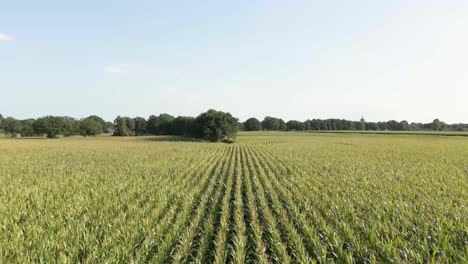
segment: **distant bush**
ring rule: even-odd
[[[55,138],[59,135],[64,135],[62,134],[66,131],[64,119],[62,117],[52,116],[48,116],[37,119],[33,124],[33,128],[36,134],[44,134],[49,138]]]
[[[154,116],[154,115],[150,116],[148,120],[147,128],[150,133],[156,135],[169,135],[173,134],[172,128],[172,124],[175,118],[167,113],[163,113],[158,116]]]
[[[194,128],[195,118],[191,117],[179,116],[172,121],[172,134],[180,136],[189,137],[193,136],[194,132]]]
[[[33,125],[35,121],[34,119],[29,119],[21,121],[21,131],[20,133],[22,137],[29,137],[35,135],[35,131],[34,130]]]
[[[22,132],[21,131],[22,126],[21,121],[11,117],[7,117],[7,118],[3,120],[3,129],[5,133],[10,135],[13,137],[15,137]]]
[[[248,131],[258,131],[262,130],[262,123],[256,118],[248,118],[243,124],[243,130]]]
[[[195,120],[194,128],[195,128],[194,136],[201,138],[214,142],[221,141],[230,140],[234,139],[237,132],[239,128],[238,125],[238,119],[233,117],[230,113],[227,113],[211,109],[206,112],[199,115]]]
[[[278,131],[285,130],[287,129],[286,124],[283,120],[283,119],[266,116],[262,122],[262,128],[265,130],[276,130]]]
[[[99,116],[93,115],[81,120],[70,117],[52,116],[42,117],[36,120],[32,119],[18,120],[12,117],[4,118],[0,113],[0,132],[16,137],[20,135],[24,137],[45,135],[50,138],[55,138],[60,135],[67,136],[77,135],[94,136],[104,133],[120,136],[165,135],[171,135],[203,139],[213,141],[226,141],[233,140],[238,130],[253,131],[265,130],[270,131],[349,131],[353,130],[382,131],[468,131],[468,123],[448,124],[435,118],[431,123],[410,123],[406,120],[400,121],[392,120],[381,122],[366,122],[363,117],[358,121],[353,121],[342,119],[309,119],[305,121],[291,120],[287,122],[280,118],[267,116],[261,121],[253,117],[248,119],[244,122],[240,122],[229,113],[211,109],[197,117],[180,116],[176,118],[169,114],[151,115],[148,120],[142,117],[131,118],[118,116],[113,122],[107,122]]]
[[[97,119],[92,117],[88,117],[81,121],[79,127],[79,131],[82,136],[94,136],[99,135],[103,133],[103,123],[105,124],[106,123],[102,120],[103,122],[101,122]]]
[[[134,135],[135,123],[135,122],[132,118],[126,117],[122,117],[119,116],[115,119],[114,124],[114,136],[129,136]]]
[[[138,136],[139,135],[144,135],[148,133],[147,128],[147,122],[145,118],[141,117],[137,117],[135,118],[134,119],[135,126],[134,130],[134,134]]]

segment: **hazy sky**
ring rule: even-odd
[[[435,118],[448,122],[468,122],[468,0],[340,1],[275,1],[271,0],[259,1],[154,1],[83,0],[77,1],[50,0],[8,1],[0,2],[0,114],[21,118],[42,116],[48,114],[81,117],[96,113],[111,121],[117,115],[144,116],[166,112],[176,115],[196,115],[210,108],[228,111],[243,120],[251,116],[262,118],[267,115],[288,119],[329,118],[342,118],[357,120],[363,115],[369,121],[390,119],[428,122]]]

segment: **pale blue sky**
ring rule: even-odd
[[[145,116],[166,112],[176,115],[196,115],[210,108],[228,111],[243,120],[252,116],[262,118],[266,115],[302,120],[310,118],[343,118],[357,120],[363,115],[368,120],[374,121],[390,119],[429,122],[435,117],[448,122],[468,122],[468,0],[343,1],[120,1],[100,0],[62,1],[0,0],[0,114],[21,118],[42,116],[48,114],[81,117],[96,113],[111,121],[116,115]]]

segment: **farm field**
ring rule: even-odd
[[[314,263],[390,263],[466,263],[468,259],[468,137],[457,136],[352,134],[344,133],[242,132],[238,134],[236,143],[230,144],[183,141],[175,137],[113,137],[45,139],[18,139],[0,138],[0,262],[26,263],[30,262],[145,263]]]

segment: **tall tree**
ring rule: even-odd
[[[65,123],[63,118],[62,117],[52,116],[48,116],[37,119],[33,124],[34,133],[37,134],[44,134],[49,138],[55,138],[59,135],[63,135],[65,131]]]
[[[296,130],[304,130],[305,128],[305,124],[302,122],[295,120],[291,120],[286,123],[287,130],[291,131]]]
[[[195,118],[191,117],[179,116],[172,122],[172,130],[173,134],[186,137],[191,136],[193,136]]]
[[[238,119],[233,117],[230,113],[227,113],[211,109],[206,112],[199,115],[195,120],[195,127],[196,131],[195,135],[197,136],[214,142],[218,141],[233,140],[238,130]]]
[[[134,118],[135,127],[134,130],[135,135],[140,136],[138,135],[143,135],[147,133],[147,122],[145,118],[141,117],[138,117]]]
[[[35,121],[34,119],[27,119],[22,121],[21,122],[21,131],[20,133],[22,137],[29,137],[34,135],[34,132],[33,125]]]
[[[96,115],[90,115],[92,116],[89,116],[85,119],[90,119],[95,121],[99,123],[100,123],[104,130],[104,128],[105,128],[107,124],[106,124],[107,122],[102,118]]]
[[[119,116],[115,119],[114,124],[114,136],[129,136],[133,135],[133,131],[135,127],[135,124],[133,119],[128,117],[123,117]]]
[[[66,117],[61,117],[63,120],[64,124],[64,128],[63,135],[65,136],[69,136],[76,135],[80,134],[80,121],[72,117],[64,116]]]
[[[406,120],[404,120],[400,122],[400,130],[405,131],[411,130],[411,128],[409,124]]]
[[[286,130],[287,128],[286,123],[281,119],[268,116],[264,118],[264,119],[262,122],[262,128],[265,130]]]
[[[253,117],[248,119],[244,122],[244,127],[243,127],[245,131],[257,131],[262,130],[262,123],[257,119]]]
[[[106,121],[104,126],[103,128],[103,132],[109,134],[113,134],[114,130],[114,123],[112,122]]]
[[[360,123],[359,130],[366,130],[366,123],[364,117],[362,116],[360,120]]]
[[[3,127],[4,131],[6,134],[10,134],[12,137],[16,137],[17,135],[21,133],[21,122],[11,117],[7,117],[7,118],[3,120]]]
[[[3,124],[4,118],[2,114],[0,114],[0,133],[3,132]]]
[[[441,123],[439,119],[434,119],[432,123],[432,130],[433,130],[437,131],[442,130],[442,121]]]
[[[82,120],[81,121],[79,127],[79,133],[84,136],[94,136],[99,135],[103,133],[103,123],[105,124],[105,122],[99,122],[101,121],[98,119],[94,118],[94,116],[91,116]]]
[[[149,117],[148,122],[147,128],[150,133],[152,134],[159,135],[163,135],[172,134],[172,122],[173,122],[175,118],[167,113],[163,113],[158,116],[153,115]]]

